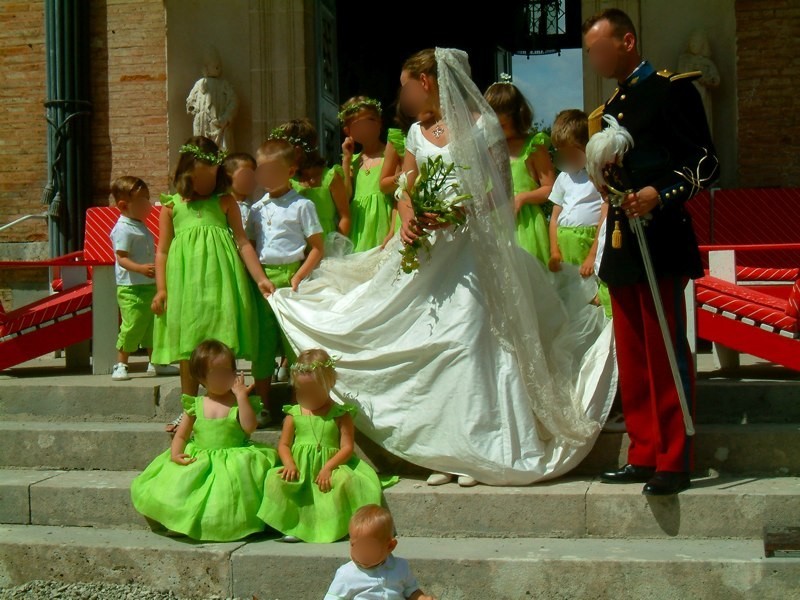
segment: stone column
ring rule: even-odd
[[[252,133],[255,144],[266,138],[272,128],[289,119],[307,116],[315,121],[316,107],[313,26],[313,0],[249,0],[250,31],[249,38],[251,73]]]

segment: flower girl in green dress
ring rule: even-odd
[[[550,260],[548,223],[542,206],[547,203],[555,178],[554,168],[549,154],[550,138],[545,132],[536,133],[532,131],[533,114],[529,104],[519,89],[507,79],[490,85],[485,94],[485,98],[497,115],[508,145],[513,186],[515,196],[516,232],[519,245],[546,266]]]
[[[300,353],[291,370],[298,405],[284,406],[285,417],[278,448],[283,467],[272,468],[267,475],[263,503],[257,514],[264,522],[284,535],[283,541],[292,542],[300,541],[320,543],[332,542],[346,536],[350,517],[363,505],[381,503],[381,482],[373,469],[354,455],[354,428],[353,416],[357,411],[356,406],[335,403],[329,396],[337,378],[333,359],[323,349],[311,349]]]
[[[345,182],[352,186],[351,214],[352,222],[350,233],[354,252],[366,251],[382,245],[391,228],[391,220],[394,202],[392,196],[381,192],[381,176],[386,145],[381,141],[382,119],[382,110],[380,102],[365,96],[355,96],[347,101],[343,106],[339,116],[346,138],[343,144],[342,166],[345,174]],[[354,154],[355,144],[361,145],[361,151]]]
[[[154,364],[168,364],[180,360],[181,392],[193,396],[198,394],[198,383],[187,367],[191,353],[203,340],[216,339],[226,344],[240,358],[251,359],[259,331],[255,328],[257,303],[274,291],[274,286],[265,275],[255,251],[245,234],[238,204],[228,191],[232,182],[221,165],[225,157],[212,140],[200,136],[190,138],[182,147],[173,182],[177,193],[162,198],[162,207],[159,218],[159,236],[156,254],[156,294],[150,306],[155,314],[153,353]],[[181,417],[167,425],[167,431],[174,433]]]
[[[234,541],[263,530],[264,524],[256,514],[263,500],[265,477],[278,460],[274,448],[250,442],[249,435],[256,429],[261,403],[256,397],[249,398],[242,373],[237,374],[234,352],[218,340],[206,340],[195,349],[189,362],[192,375],[204,385],[207,395],[196,397],[182,395],[183,416],[170,448],[161,454],[132,482],[131,495],[134,507],[151,522],[194,539],[206,541]]]

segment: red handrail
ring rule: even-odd
[[[800,243],[778,243],[774,244],[732,244],[710,245],[700,245],[698,249],[702,252],[706,252],[718,250],[751,251],[767,251],[772,250],[795,251],[800,251]]]

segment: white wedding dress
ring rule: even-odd
[[[469,476],[490,485],[524,485],[561,475],[575,467],[588,453],[607,416],[615,391],[616,376],[611,323],[604,318],[602,308],[588,304],[597,287],[568,265],[558,275],[547,272],[538,261],[508,241],[510,234],[499,231],[495,213],[510,212],[507,206],[498,208],[496,195],[479,207],[477,196],[488,189],[507,190],[503,174],[495,171],[455,142],[460,117],[446,106],[447,60],[464,82],[465,58],[455,51],[436,49],[444,116],[453,141],[442,150],[422,137],[411,144],[419,165],[429,156],[443,155],[446,162],[474,160],[458,177],[463,189],[477,197],[469,206],[466,231],[433,231],[431,256],[420,250],[420,268],[412,274],[401,273],[399,234],[385,248],[325,260],[295,293],[289,288],[280,289],[269,299],[279,322],[296,351],[319,346],[338,358],[336,396],[360,407],[356,423],[361,432],[393,454],[432,470]],[[470,104],[462,114],[470,117],[468,137],[478,141],[477,152],[496,150],[499,127],[482,103],[480,116]],[[496,277],[511,273],[514,279],[497,286]],[[480,103],[474,89],[469,90],[473,103]],[[465,83],[455,89],[463,96]]]

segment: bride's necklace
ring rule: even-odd
[[[431,131],[432,135],[438,140],[442,136],[445,131],[442,120],[441,119],[435,123]]]

